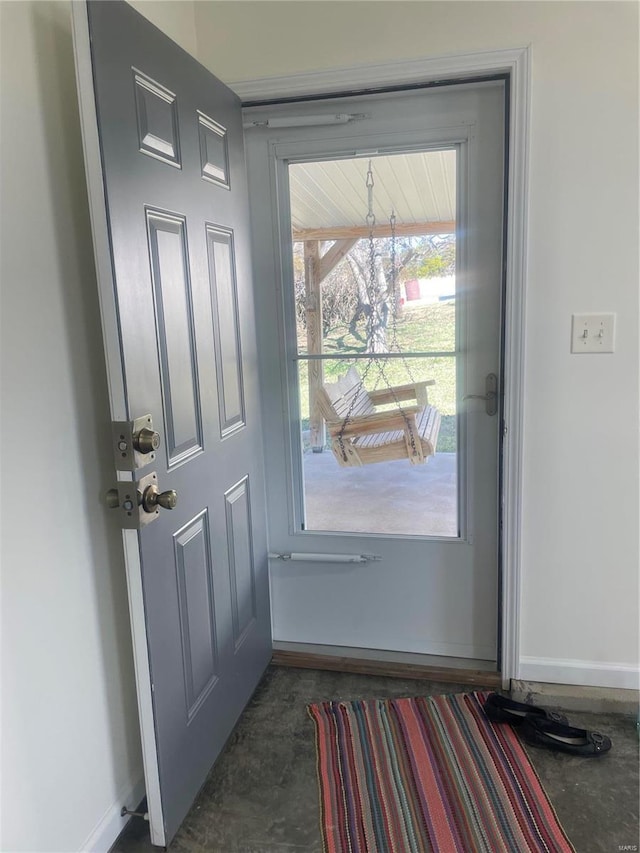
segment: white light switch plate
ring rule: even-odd
[[[572,314],[572,330],[571,353],[614,353],[615,314],[611,313],[601,314]]]

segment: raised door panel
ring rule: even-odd
[[[134,76],[136,112],[138,132],[139,151],[180,168],[180,154],[178,120],[175,94],[160,84],[133,68]]]
[[[203,178],[226,189],[230,189],[228,146],[227,131],[223,126],[200,111],[198,111],[198,125],[201,165],[201,173]]]
[[[251,513],[249,483],[250,478],[246,477],[225,493],[225,505],[231,593],[233,636],[236,650],[240,647],[256,618],[256,599],[255,566],[251,536]]]
[[[212,299],[217,381],[221,437],[225,437],[245,426],[245,415],[242,363],[233,231],[207,224],[206,228],[209,276]]]
[[[180,627],[184,665],[184,675],[187,716],[190,721],[216,684],[219,677],[219,665],[214,602],[213,563],[210,544],[208,513],[206,509],[174,535],[174,550],[180,614]]]
[[[198,383],[198,374],[191,285],[187,248],[186,220],[183,216],[147,209],[146,211],[151,274],[153,283],[158,345],[159,350],[168,464],[169,468],[202,450],[202,416]]]

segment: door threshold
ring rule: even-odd
[[[499,689],[502,683],[500,673],[496,671],[494,662],[379,650],[281,642],[274,642],[271,665],[308,669],[315,669],[358,674],[462,684],[480,688]]]

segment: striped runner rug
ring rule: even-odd
[[[575,852],[560,825],[534,769],[511,726],[492,724],[483,712],[482,703],[487,694],[473,693],[431,697],[310,704],[307,711],[315,722],[322,825],[325,853],[410,853],[428,851],[443,853],[564,853]]]

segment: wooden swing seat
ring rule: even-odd
[[[427,387],[436,383],[434,379],[368,392],[362,385],[358,371],[352,366],[345,376],[341,377],[334,383],[325,383],[318,392],[317,401],[318,407],[326,422],[334,455],[341,466],[346,467],[407,458],[413,464],[423,464],[435,453],[441,418],[437,409],[428,404]],[[397,401],[416,400],[415,404],[397,408]],[[375,407],[392,403],[396,405],[394,409],[379,411]],[[355,397],[356,401],[346,425],[344,421]],[[339,438],[342,432],[342,448]]]

